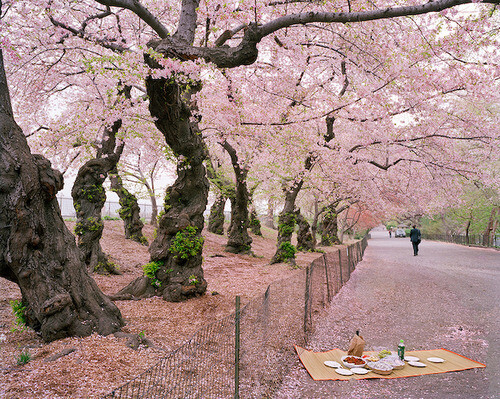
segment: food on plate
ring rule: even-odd
[[[388,363],[392,368],[396,370],[404,368],[405,364],[406,363],[402,360],[396,355],[389,355],[380,360],[383,362]]]
[[[377,374],[386,375],[391,374],[393,370],[393,368],[389,363],[381,361],[376,361],[378,362],[367,362],[367,367]]]
[[[364,357],[365,360],[371,362],[376,362],[380,360],[380,358],[379,357],[374,355],[369,355],[371,356]]]
[[[344,359],[344,362],[351,363],[358,365],[365,364],[365,362],[364,360],[359,358],[360,357],[349,356]]]
[[[383,358],[392,354],[392,352],[388,350],[387,350],[383,349],[385,350],[380,351],[378,355],[380,357],[378,358]]]
[[[360,357],[354,356],[345,356],[341,358],[344,365],[350,368],[357,367],[363,367],[366,365],[366,361]]]

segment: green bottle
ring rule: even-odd
[[[401,360],[404,360],[405,347],[403,339],[401,339],[399,344],[398,347],[398,355]]]

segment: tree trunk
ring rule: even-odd
[[[274,222],[274,201],[273,199],[269,199],[267,203],[268,205],[266,218],[264,224],[265,226],[270,228],[274,230],[276,230],[276,228]]]
[[[227,200],[222,194],[218,195],[211,208],[209,218],[208,227],[208,231],[220,235],[224,235],[224,225],[225,217],[224,213],[225,205]]]
[[[338,237],[338,215],[336,209],[338,202],[336,202],[326,207],[323,213],[322,227],[321,238],[321,245],[326,246],[336,245],[341,243]]]
[[[289,189],[285,189],[285,202],[283,210],[280,213],[278,221],[278,228],[277,249],[275,254],[271,260],[271,264],[287,261],[294,263],[296,248],[291,243],[291,239],[295,226],[296,218],[295,203],[297,196],[303,185],[304,181],[302,175],[299,180],[297,178]],[[315,154],[309,153],[308,157],[306,158],[304,171],[301,174],[311,170],[314,165]]]
[[[252,206],[250,214],[250,228],[252,233],[259,236],[262,236],[261,227],[261,223],[259,219],[256,211],[254,207]]]
[[[158,208],[156,198],[157,197],[153,194],[155,193],[150,193],[150,199],[152,208],[150,224],[153,226],[157,227],[158,225]]]
[[[249,219],[248,211],[249,199],[249,194],[246,182],[246,178],[248,173],[248,169],[240,167],[236,153],[233,147],[225,141],[222,145],[229,155],[230,155],[236,178],[235,196],[231,201],[231,222],[228,234],[228,241],[226,247],[226,252],[237,253],[250,253],[252,240],[248,233]]]
[[[24,135],[14,120],[4,71],[2,53],[0,48],[0,163],[1,167],[0,180],[0,276],[19,285],[22,295],[22,302],[26,308],[25,314],[28,326],[39,332],[46,342],[71,336],[86,336],[95,332],[105,335],[118,331],[124,323],[119,310],[101,291],[88,274],[73,236],[64,224],[55,194],[63,187],[63,176],[51,167],[50,162],[40,155],[32,155]]]
[[[302,180],[293,184],[291,188],[285,191],[285,203],[283,209],[280,213],[278,220],[278,226],[277,249],[275,254],[271,260],[271,264],[287,261],[294,263],[296,248],[291,244],[291,240],[295,227],[296,216],[295,209],[295,201],[298,193],[303,185],[303,181]]]
[[[100,243],[104,226],[101,216],[101,212],[106,200],[106,196],[103,184],[109,172],[115,168],[123,149],[123,143],[116,148],[116,135],[123,121],[117,120],[112,127],[105,129],[101,146],[95,159],[88,160],[79,170],[71,192],[77,217],[75,232],[78,238],[78,246],[83,253],[83,257],[89,271],[100,273],[120,274],[115,265],[109,261],[107,256],[102,250]]]
[[[157,127],[163,134],[166,141],[178,158],[176,182],[166,190],[164,211],[160,218],[156,238],[150,246],[150,263],[144,266],[146,275],[137,279],[118,293],[115,298],[162,296],[166,300],[176,302],[200,295],[206,291],[207,285],[203,275],[202,262],[203,239],[201,233],[204,226],[204,213],[207,203],[209,186],[203,162],[207,155],[206,149],[193,114],[190,107],[194,107],[191,102],[191,97],[199,88],[191,83],[190,87],[180,85],[173,79],[167,80],[163,78],[156,79],[149,77],[146,81],[147,92],[150,101],[149,108]]]
[[[314,215],[311,227],[311,231],[313,243],[313,247],[316,248],[317,242],[318,219],[319,217],[320,212],[319,211],[318,200],[316,197],[314,200]]]
[[[467,223],[465,231],[466,237],[466,244],[468,245],[470,244],[470,240],[469,236],[471,221],[473,220],[469,219]]]
[[[304,252],[314,251],[315,247],[314,246],[313,238],[310,230],[310,226],[307,221],[299,211],[296,218],[298,226],[297,239],[297,250]]]
[[[500,209],[497,207],[493,207],[491,211],[487,226],[483,234],[483,245],[486,246],[491,246],[493,239],[492,241],[492,236],[494,233],[494,229],[493,229],[495,222],[497,213]]]
[[[119,198],[120,209],[118,211],[120,217],[124,222],[125,238],[130,239],[144,245],[148,246],[148,241],[144,236],[142,231],[144,224],[140,217],[140,208],[136,197],[127,190],[123,185],[121,177],[119,175],[116,166],[113,171],[109,175],[112,191],[116,192]]]

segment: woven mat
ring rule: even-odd
[[[373,372],[363,375],[344,376],[337,374],[333,368],[324,365],[324,361],[330,360],[341,363],[341,357],[346,355],[346,352],[336,349],[325,352],[312,352],[295,345],[296,350],[302,363],[314,380],[342,380],[359,379],[382,378],[386,379],[399,378],[458,371],[474,368],[481,368],[486,367],[486,365],[467,358],[456,353],[443,349],[415,351],[407,351],[405,355],[418,357],[422,363],[426,363],[426,367],[414,367],[407,364],[400,370],[395,370],[389,375],[381,375]],[[438,357],[446,360],[442,363],[433,363],[426,360],[430,357]],[[374,354],[378,352],[365,351],[364,354]]]

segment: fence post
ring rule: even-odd
[[[343,284],[342,267],[342,265],[341,252],[339,248],[338,252],[339,258],[340,274],[340,285],[342,288]]]
[[[235,307],[235,386],[234,399],[239,399],[239,371],[240,349],[240,296],[236,296]]]
[[[310,283],[311,265],[307,266],[306,269],[305,293],[304,316],[304,337],[307,338],[308,330],[309,330],[310,318],[310,309],[311,305],[310,296]]]
[[[326,260],[326,255],[324,252],[323,257],[324,264],[327,288],[327,298],[329,304],[331,300],[330,284],[329,281],[328,268]]]

